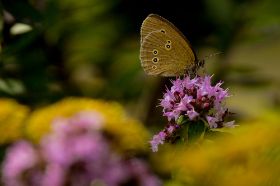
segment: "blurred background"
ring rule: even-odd
[[[2,0],[0,6],[1,11],[0,34],[1,45],[0,52],[0,96],[12,98],[33,108],[54,102],[66,96],[83,96],[117,101],[123,104],[130,114],[140,119],[148,126],[162,125],[165,120],[161,121],[161,108],[156,107],[169,80],[158,77],[151,77],[146,75],[141,68],[139,58],[139,33],[142,22],[149,13],[157,13],[174,23],[186,36],[192,44],[200,59],[217,51],[224,53],[206,61],[206,73],[215,75],[215,80],[223,80],[233,96],[228,101],[229,106],[238,118],[253,117],[267,109],[278,109],[280,102],[280,62],[280,2],[276,0],[244,0],[182,1],[144,0],[140,1],[120,0],[83,0],[79,1],[69,0]]]

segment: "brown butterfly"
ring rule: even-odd
[[[188,74],[195,75],[197,70],[204,65],[204,60],[198,60],[198,59],[190,43],[182,33],[172,23],[160,16],[155,14],[150,14],[143,22],[141,28],[141,43],[140,54],[141,64],[145,72],[149,75],[172,76],[179,76],[187,73]]]

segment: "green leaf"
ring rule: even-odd
[[[189,124],[188,135],[188,142],[191,143],[197,142],[197,141],[203,137],[206,129],[206,127],[203,121],[199,120],[198,121],[192,122],[189,123],[188,126]]]
[[[188,121],[186,117],[182,115],[176,120],[176,122],[179,126],[180,125],[186,124]]]
[[[0,92],[2,92],[6,93],[10,95],[14,95],[21,94],[25,91],[25,88],[21,82],[17,80],[13,79],[8,79],[4,80],[0,78]]]
[[[185,123],[187,124],[183,125],[179,133],[180,139],[182,140],[179,140],[183,143],[188,143],[188,135],[189,127],[189,123]]]

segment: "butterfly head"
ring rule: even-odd
[[[197,74],[197,72],[199,69],[204,67],[205,61],[203,58],[202,60],[201,60],[196,61],[195,65],[191,68],[192,69],[186,70],[186,74],[187,74],[191,77],[195,77]]]
[[[200,59],[202,60],[198,60],[195,64],[192,70],[194,71],[195,74],[199,69],[204,67],[205,63],[205,59]]]
[[[197,64],[196,62],[197,69],[202,68],[204,67],[205,63],[205,59],[201,59],[203,60],[198,60]]]

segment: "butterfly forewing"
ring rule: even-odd
[[[158,15],[152,14],[147,17],[144,21],[141,28],[141,42],[140,55],[142,67],[143,67],[145,72],[150,75],[175,76],[181,75],[183,74],[194,66],[196,61],[196,56],[194,52],[189,43],[180,31],[171,23]]]
[[[150,33],[155,31],[159,31],[163,29],[164,28],[168,27],[168,22],[167,20],[163,21],[161,17],[155,14],[150,14],[143,22],[141,28],[141,33],[140,31],[141,39],[141,43],[143,42],[145,37]]]

